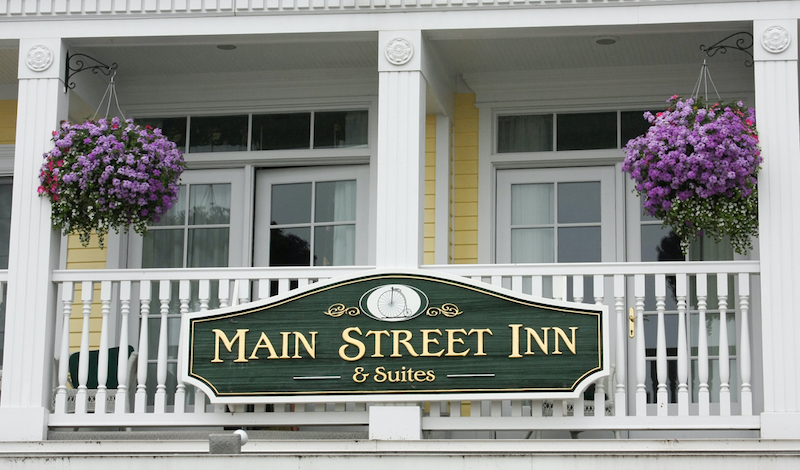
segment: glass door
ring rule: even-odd
[[[615,239],[616,216],[614,190],[614,167],[582,167],[571,168],[508,170],[497,170],[497,221],[495,255],[496,263],[558,263],[611,262],[616,260]]]
[[[367,263],[368,167],[364,165],[350,166],[257,170],[256,177],[255,227],[253,262],[255,266],[334,266],[363,265]]]

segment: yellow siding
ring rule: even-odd
[[[17,100],[0,100],[0,145],[5,144],[15,144],[16,120],[16,116]]]
[[[424,229],[424,251],[423,264],[435,264],[435,222],[434,218],[435,204],[435,188],[436,184],[435,180],[436,168],[436,115],[426,115],[425,142],[425,202],[424,206],[425,210]]]
[[[68,239],[67,262],[67,269],[106,269],[106,252],[100,248],[95,237],[91,239],[89,246],[83,247],[80,242],[78,235],[70,235]],[[81,299],[82,292],[81,285],[77,284],[75,289],[74,300],[70,322],[70,348],[71,352],[79,351],[83,319],[83,305]],[[95,283],[90,318],[90,349],[99,349],[101,323],[100,288],[99,283]]]
[[[478,195],[478,109],[474,106],[475,100],[475,94],[456,94],[455,101],[454,136],[455,146],[453,206],[454,234],[453,261],[458,264],[466,264],[477,263]]]

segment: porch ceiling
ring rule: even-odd
[[[434,42],[441,57],[446,57],[451,67],[462,74],[501,71],[579,69],[605,67],[650,66],[694,63],[699,67],[706,56],[700,49],[701,45],[709,46],[730,35],[740,31],[751,32],[751,25],[739,23],[721,23],[710,25],[660,25],[644,27],[612,28],[596,28],[592,27],[527,30],[511,30],[472,32],[460,31],[432,32],[428,37]],[[730,49],[726,54],[719,53],[709,59],[709,63],[738,61],[743,62],[749,58],[746,54]],[[598,45],[596,40],[603,37],[612,37],[616,42],[610,45]]]
[[[700,45],[710,45],[734,32],[751,30],[751,23],[732,23],[641,26],[620,28],[598,27],[428,31],[426,33],[439,59],[451,73],[458,74],[530,70],[534,71],[681,64],[700,64],[705,56],[699,49]],[[72,52],[86,53],[106,63],[117,62],[119,66],[118,82],[149,76],[191,75],[209,73],[371,68],[377,68],[377,34],[372,31],[334,34],[159,38],[120,38],[101,40],[71,40],[70,48]],[[15,46],[0,43],[0,86],[16,87],[17,51]],[[737,50],[711,57],[708,62],[744,62],[748,57]],[[598,45],[595,41],[598,36],[616,36],[617,42],[612,45]],[[216,45],[236,45],[235,50],[220,50]]]

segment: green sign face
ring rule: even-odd
[[[302,289],[266,302],[251,303],[237,307],[191,314],[184,319],[185,347],[182,379],[205,390],[213,402],[258,402],[307,401],[299,398],[325,394],[327,401],[345,401],[347,396],[381,395],[388,400],[412,399],[409,395],[428,395],[430,399],[466,393],[500,394],[504,397],[575,397],[590,381],[606,374],[606,327],[604,309],[592,305],[547,301],[453,277],[442,277],[414,271],[362,275]]]

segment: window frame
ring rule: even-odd
[[[370,169],[368,165],[338,165],[336,166],[323,166],[280,168],[275,169],[263,168],[256,170],[254,189],[254,223],[253,258],[252,265],[258,267],[269,267],[269,253],[271,230],[269,212],[271,208],[271,185],[284,184],[349,180],[356,179],[356,252],[353,266],[366,266],[369,260],[370,232],[368,228],[371,197],[366,199],[362,194],[370,194]],[[259,211],[268,216],[258,218]],[[312,264],[308,268],[320,267]],[[313,264],[313,244],[311,259]],[[264,211],[258,208],[264,206]],[[314,226],[313,222],[308,226]]]
[[[249,242],[245,225],[245,213],[246,209],[243,204],[245,196],[244,173],[243,169],[222,169],[218,170],[186,170],[181,177],[181,185],[224,184],[231,184],[231,204],[228,263],[228,267],[238,267],[245,266],[247,261],[246,251],[242,247]],[[135,269],[141,269],[144,237],[138,234],[132,234],[128,239],[128,268]],[[182,254],[185,263],[186,253]],[[188,226],[183,224],[184,231]],[[184,250],[186,246],[186,240],[184,240]],[[184,266],[177,269],[185,269]]]

